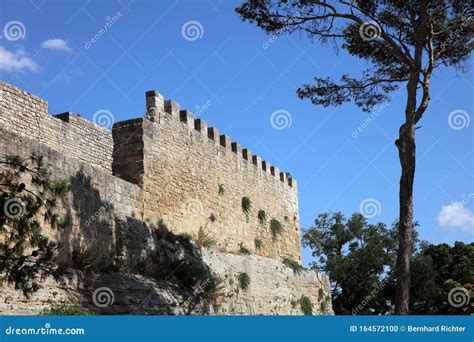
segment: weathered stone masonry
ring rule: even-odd
[[[64,154],[78,159],[90,165],[97,166],[122,179],[140,186],[144,192],[143,201],[135,214],[150,222],[156,222],[161,219],[173,230],[179,233],[196,234],[201,226],[217,241],[217,249],[229,252],[237,252],[241,243],[256,254],[277,259],[288,258],[300,261],[300,238],[296,181],[252,153],[200,119],[195,119],[190,111],[180,111],[177,102],[166,100],[156,91],[146,92],[146,117],[115,123],[111,132],[75,114],[68,112],[53,116],[49,115],[47,102],[20,89],[2,82],[2,91],[0,123],[3,128],[34,140]],[[282,235],[274,238],[269,227],[269,220],[276,218],[284,227]],[[248,218],[240,206],[243,196],[250,198],[252,205]],[[260,209],[265,211],[268,220],[262,226],[256,214]],[[255,238],[264,243],[259,250],[255,249]],[[219,194],[220,187],[225,191]]]
[[[213,128],[208,128],[204,120],[195,120],[189,111],[181,111],[174,101],[166,101],[156,92],[147,92],[147,109],[145,117],[116,123],[111,132],[75,114],[49,115],[47,102],[18,88],[0,81],[0,155],[17,155],[26,158],[33,153],[46,157],[45,163],[52,176],[70,181],[73,187],[62,205],[63,213],[70,218],[70,224],[62,229],[45,229],[44,233],[57,242],[59,261],[69,263],[73,252],[89,246],[96,247],[114,259],[126,253],[132,259],[149,248],[150,229],[162,221],[175,233],[187,232],[195,235],[201,226],[217,241],[217,249],[203,249],[203,259],[216,273],[225,278],[225,289],[219,299],[219,314],[293,315],[302,313],[297,302],[303,294],[315,305],[314,310],[318,313],[322,290],[325,296],[329,293],[329,278],[311,270],[296,274],[280,262],[285,256],[300,261],[299,221],[296,182],[285,178],[284,174]],[[91,305],[91,295],[95,288],[102,286],[111,287],[116,297],[111,310],[116,313],[155,314],[186,314],[186,309],[177,304],[189,297],[189,291],[173,284],[161,283],[132,273],[125,274],[99,274],[91,285],[77,279],[60,284],[48,279],[42,283],[42,289],[30,299],[23,298],[20,292],[3,284],[0,290],[0,314],[35,314],[57,302]],[[273,239],[268,225],[271,218],[277,218],[284,226],[283,235]],[[252,280],[247,291],[240,291],[236,280],[240,272],[246,272]],[[128,221],[142,222],[145,234],[131,234]],[[252,206],[248,219],[241,207],[242,196],[251,198]],[[264,209],[268,218],[265,226],[258,222],[257,211]],[[240,243],[252,251],[252,255],[236,255]],[[263,241],[261,251],[254,248],[255,238]],[[197,307],[193,314],[211,313]],[[332,313],[330,305],[325,313]],[[220,185],[224,191],[219,194]]]

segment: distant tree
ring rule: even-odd
[[[323,43],[331,42],[335,46],[340,46],[351,55],[368,61],[373,65],[356,78],[344,74],[339,83],[324,77],[315,77],[315,84],[306,85],[296,91],[299,97],[310,99],[314,105],[335,106],[352,101],[366,111],[389,100],[390,93],[398,89],[401,84],[405,86],[407,95],[404,113],[404,121],[399,128],[399,138],[394,142],[398,149],[401,168],[399,196],[399,245],[397,261],[396,313],[408,315],[410,280],[410,257],[412,248],[413,192],[416,158],[415,131],[430,102],[430,88],[433,71],[440,66],[453,66],[459,71],[465,71],[466,64],[474,45],[472,39],[474,30],[471,1],[465,0],[358,0],[351,1],[301,0],[248,0],[236,9],[243,20],[252,22],[267,32],[273,34],[300,32],[307,34],[311,40]]]
[[[333,309],[336,315],[356,314],[360,315],[383,314],[393,314],[395,299],[394,293],[396,284],[395,277],[396,252],[398,243],[397,236],[397,222],[389,228],[382,222],[372,226],[360,213],[354,213],[348,220],[341,212],[320,214],[316,220],[314,226],[306,230],[303,235],[303,245],[312,249],[312,254],[316,259],[310,264],[312,268],[329,275],[331,280]],[[468,244],[456,242],[452,248],[446,244],[433,245],[426,242],[419,242],[415,232],[413,238],[411,278],[411,293],[409,310],[412,314],[429,315],[469,314],[471,309],[469,303],[474,301],[473,294],[474,286],[474,243]]]
[[[27,159],[22,159],[17,156],[5,156],[0,159],[0,282],[6,281],[14,284],[16,288],[28,296],[40,288],[37,279],[49,275],[54,274],[57,269],[54,256],[55,244],[42,234],[42,226],[47,223],[54,227],[64,224],[54,210],[58,196],[62,198],[69,189],[69,183],[62,180],[50,180],[43,164],[43,158],[34,155]]]
[[[425,242],[421,244],[419,252],[413,257],[412,274],[412,282],[410,308],[412,314],[424,315],[429,314],[451,315],[472,314],[472,305],[474,305],[474,243],[466,244],[457,241],[452,247],[446,244],[432,245]]]
[[[332,300],[334,313],[342,315],[357,314],[382,314],[390,311],[390,301],[386,300],[384,296],[389,279],[386,268],[393,267],[397,242],[393,229],[389,229],[383,223],[368,224],[367,220],[360,213],[354,213],[348,220],[341,212],[320,214],[315,221],[315,225],[304,232],[303,237],[303,245],[312,249],[312,253],[316,260],[311,263],[311,267],[327,274],[332,281]]]

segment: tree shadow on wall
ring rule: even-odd
[[[71,178],[71,193],[65,209],[66,214],[73,224],[58,231],[58,259],[66,277],[74,276],[78,281],[77,291],[80,295],[81,305],[93,313],[110,315],[123,314],[144,314],[165,315],[188,314],[210,314],[211,307],[205,297],[209,291],[202,291],[202,284],[213,291],[217,282],[217,278],[203,261],[197,248],[186,238],[173,234],[159,221],[156,227],[133,217],[119,216],[114,208],[114,196],[103,198],[103,193],[92,182],[91,177],[82,169]]]

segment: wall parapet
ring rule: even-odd
[[[193,129],[201,133],[217,144],[234,153],[240,158],[254,165],[257,170],[262,170],[268,173],[276,179],[291,187],[296,188],[296,180],[289,175],[289,173],[281,171],[277,168],[257,155],[253,155],[251,150],[247,148],[242,148],[240,144],[234,141],[227,134],[221,134],[218,128],[214,127],[210,127],[206,121],[200,118],[195,118],[194,114],[188,110],[180,110],[180,105],[173,100],[169,99],[164,100],[164,96],[155,90],[146,91],[146,105],[147,111],[145,117],[151,121],[160,120],[160,113],[165,113],[171,116],[172,120],[178,120],[185,124],[189,130]]]
[[[15,132],[19,135],[35,139],[36,141],[56,150],[88,163],[111,171],[112,163],[112,152],[113,144],[111,132],[76,114],[69,112],[49,116],[48,109],[48,102],[19,88],[0,80],[0,123],[4,129]]]

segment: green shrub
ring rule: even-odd
[[[72,262],[73,268],[83,272],[89,272],[96,273],[105,270],[109,269],[112,265],[110,259],[106,257],[103,252],[99,248],[94,246],[88,247],[81,246],[79,249],[72,252]]]
[[[283,260],[283,264],[292,269],[295,274],[297,274],[301,273],[304,269],[297,261],[292,260],[288,258],[284,258]]]
[[[49,308],[44,308],[40,313],[40,315],[60,316],[77,315],[91,315],[91,313],[87,310],[79,306],[75,305],[74,305],[58,304],[60,305],[55,305]]]
[[[176,235],[169,231],[167,227],[163,225],[154,231],[157,251],[163,250],[162,241],[155,237],[162,237],[163,240],[174,245],[184,253],[179,259],[166,253],[157,253],[150,258],[145,264],[141,272],[144,276],[149,276],[161,281],[176,281],[179,285],[192,290],[195,286],[199,285],[205,290],[198,295],[204,298],[215,298],[221,289],[222,285],[222,279],[214,273],[206,263],[202,259],[201,255],[196,247],[190,240],[190,236],[187,234]],[[196,244],[207,245],[213,241],[204,231],[201,227],[196,240]]]
[[[261,250],[261,249],[263,245],[263,244],[262,240],[258,239],[255,239],[254,241],[255,247],[257,250]]]
[[[244,255],[248,255],[251,254],[250,250],[245,247],[242,242],[239,245],[239,253]]]
[[[247,218],[248,219],[252,205],[252,203],[249,197],[244,197],[242,198],[242,202],[241,204],[243,212],[246,214]]]
[[[320,301],[324,299],[325,293],[324,295],[324,290],[321,288],[319,288],[318,293],[318,300]]]
[[[266,221],[266,213],[263,209],[259,210],[257,216],[259,221],[261,225],[264,225]]]
[[[67,180],[60,179],[56,179],[49,182],[46,187],[50,191],[54,194],[62,198],[65,198],[67,193],[70,191],[71,187],[71,183]]]
[[[199,248],[204,247],[210,247],[216,244],[216,240],[211,237],[208,233],[206,233],[202,227],[200,227],[197,236],[193,239],[195,243]]]
[[[216,301],[221,292],[224,288],[224,279],[213,272],[211,271],[210,277],[205,281],[201,287],[203,291],[199,293],[199,297],[205,299],[203,300],[212,301]]]
[[[309,316],[313,314],[312,309],[313,309],[313,305],[308,297],[304,295],[302,295],[299,301],[301,310],[302,311],[304,315],[308,315]]]
[[[270,227],[272,234],[273,238],[276,238],[277,236],[282,234],[283,228],[282,224],[277,220],[277,219],[273,218],[272,219],[270,222]]]
[[[238,276],[239,287],[243,290],[245,291],[248,287],[250,283],[250,278],[248,274],[244,272],[240,272]]]

